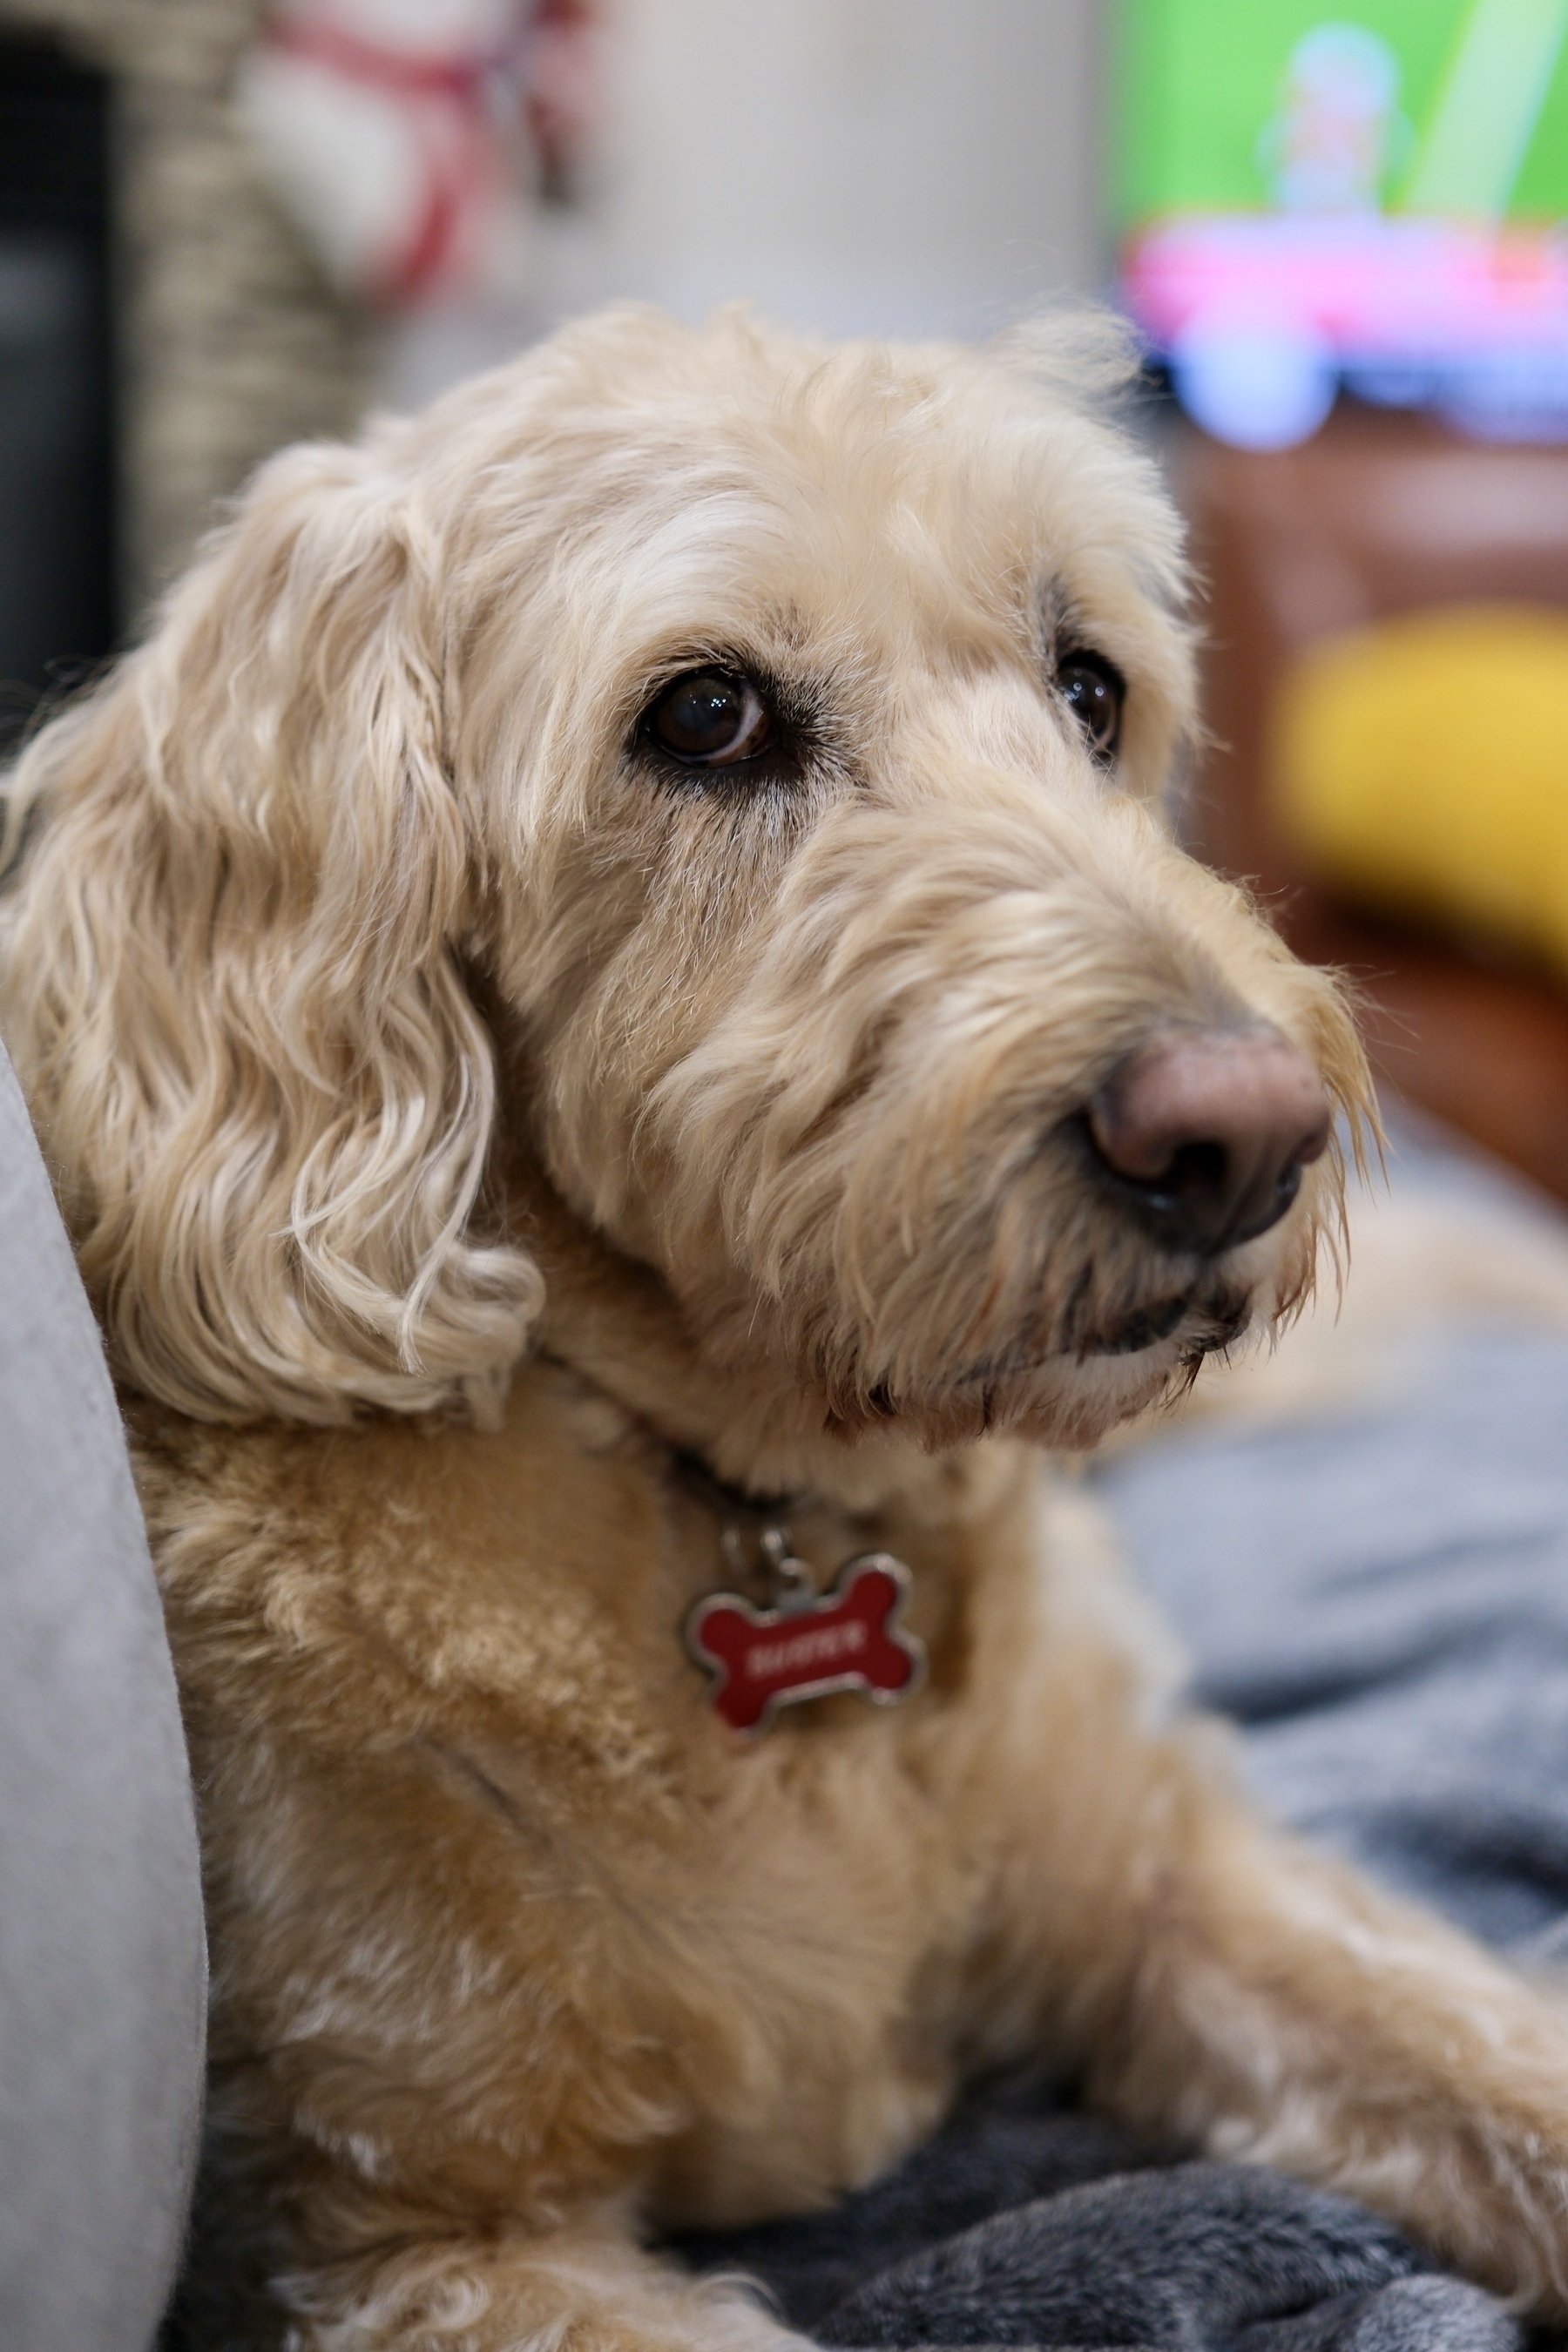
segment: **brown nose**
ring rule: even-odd
[[[1261,1234],[1282,1216],[1297,1194],[1303,1167],[1323,1152],[1329,1138],[1331,1112],[1321,1082],[1307,1057],[1273,1027],[1261,1025],[1233,1031],[1171,1033],[1131,1055],[1092,1098],[1086,1118],[1094,1150],[1144,1227],[1168,1246],[1212,1256]]]

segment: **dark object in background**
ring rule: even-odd
[[[70,683],[110,650],[115,632],[111,356],[110,317],[110,82],[43,40],[0,37],[0,750],[16,737],[41,692]]]

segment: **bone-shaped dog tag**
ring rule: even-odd
[[[736,1593],[718,1592],[700,1600],[685,1622],[688,1653],[713,1676],[710,1697],[717,1712],[737,1730],[763,1729],[780,1706],[838,1692],[858,1691],[877,1705],[895,1704],[915,1693],[925,1677],[924,1644],[896,1626],[912,1581],[907,1566],[889,1553],[870,1553],[853,1558],[841,1569],[830,1592],[782,1608],[759,1608]]]

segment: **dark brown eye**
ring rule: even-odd
[[[1088,649],[1069,652],[1062,657],[1056,670],[1056,684],[1083,732],[1091,752],[1099,759],[1113,759],[1118,749],[1126,689],[1123,677],[1111,661]]]
[[[778,736],[774,715],[756,686],[742,675],[708,668],[685,674],[665,688],[647,711],[644,724],[647,736],[658,748],[687,765],[725,768],[752,759],[771,747]]]

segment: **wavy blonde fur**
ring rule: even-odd
[[[473,1232],[495,1108],[495,1057],[459,969],[473,885],[444,743],[444,645],[438,553],[414,501],[367,451],[328,446],[289,451],[261,471],[243,509],[174,593],[150,643],[26,750],[12,783],[12,824],[39,807],[47,822],[4,917],[5,1023],[119,1367],[132,1383],[206,1418],[274,1411],[317,1420],[342,1417],[356,1401],[416,1410],[496,1379],[514,1361],[541,1300],[541,1281],[526,1255]]]
[[[990,353],[810,344],[729,314],[696,336],[634,310],[598,319],[357,445],[291,450],[266,466],[132,657],[31,744],[13,782],[12,828],[40,824],[0,918],[0,1011],[122,1380],[192,1415],[342,1420],[361,1407],[493,1411],[542,1307],[542,1286],[498,1166],[498,1047],[468,976],[505,1025],[506,1105],[567,1199],[620,1246],[658,1265],[720,1358],[766,1357],[838,1424],[880,1412],[889,1392],[930,1438],[1006,1423],[1079,1439],[1153,1397],[1189,1358],[1207,1308],[1158,1350],[1083,1365],[1085,1333],[1137,1313],[1163,1275],[1132,1229],[1091,1197],[1066,1121],[1152,1022],[1263,1015],[1300,1038],[1341,1100],[1357,1100],[1365,1073],[1332,988],[1292,962],[1236,893],[1182,857],[1152,811],[1194,709],[1179,526],[1149,461],[1087,411],[1127,370],[1125,338],[1083,316],[1014,336]],[[715,796],[649,771],[628,733],[658,680],[707,657],[753,666],[817,713],[795,782]],[[1051,688],[1052,646],[1094,642],[1131,681],[1116,775],[1098,772]],[[1313,1177],[1298,1217],[1239,1263],[1263,1319],[1300,1293],[1331,1187]]]

